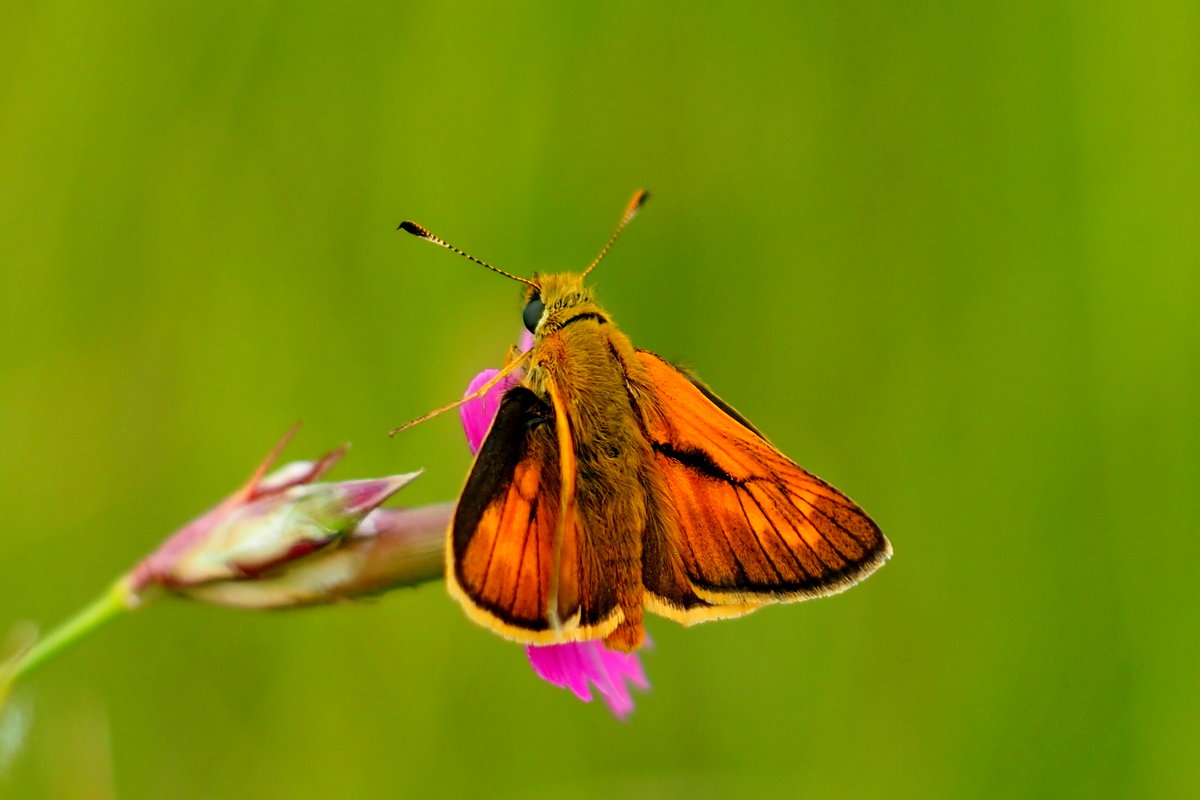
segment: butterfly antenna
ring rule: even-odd
[[[450,244],[419,224],[412,221],[405,220],[397,228],[406,232],[449,250],[467,259],[488,269],[515,280],[526,284],[540,292],[541,287],[533,281],[517,276],[493,266],[481,260]]]
[[[650,195],[645,189],[639,189],[634,195],[628,204],[619,222],[608,241],[594,260],[582,274],[581,278],[587,275],[602,259],[608,252],[629,221],[635,216]]]

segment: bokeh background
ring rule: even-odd
[[[453,497],[470,460],[453,416],[388,440],[388,428],[455,398],[478,369],[497,363],[520,329],[519,286],[393,230],[411,217],[482,258],[519,273],[582,267],[599,248],[632,190],[646,185],[655,197],[594,277],[602,299],[636,344],[689,363],[794,458],[856,497],[892,537],[896,558],[848,595],[687,630],[659,620],[644,660],[653,685],[626,724],[533,678],[520,649],[470,624],[438,583],[353,607],[278,614],[244,613],[173,601],[119,621],[30,681],[35,724],[0,787],[11,798],[576,797],[1188,797],[1200,791],[1198,599],[1200,291],[1200,8],[1191,2],[843,3],[182,3],[51,1],[5,5],[0,34],[0,503],[0,630],[26,618],[48,627],[85,602],[168,532],[234,487],[293,420],[304,420],[294,457],[353,441],[338,477],[429,470],[401,499],[410,505]]]

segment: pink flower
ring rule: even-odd
[[[591,683],[616,717],[623,719],[635,708],[627,683],[643,689],[650,688],[637,654],[610,650],[599,640],[542,646],[526,645],[526,651],[530,664],[540,678],[561,688],[570,689],[581,701],[592,702]],[[518,377],[510,377],[503,380],[481,397],[470,400],[460,406],[460,414],[471,452],[477,452],[498,410],[503,393],[518,381]],[[465,394],[470,395],[496,376],[500,370],[488,369],[477,375],[470,383]],[[524,332],[521,343],[522,352],[532,347],[532,336]]]

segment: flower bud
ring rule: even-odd
[[[167,592],[206,602],[244,608],[281,608],[326,604],[370,595],[443,577],[444,540],[454,506],[451,502],[410,509],[383,509],[378,506],[421,473],[415,472],[376,479],[320,483],[316,482],[346,451],[342,447],[317,460],[291,463],[269,474],[269,467],[291,437],[291,432],[275,448],[243,488],[178,531],[94,601],[38,641],[27,642],[7,660],[0,660],[0,715],[13,685],[113,618]],[[0,762],[5,754],[6,731],[15,710],[0,718]]]
[[[293,462],[267,475],[267,469],[288,439],[283,440],[244,487],[184,527],[132,570],[125,584],[132,598],[143,598],[156,588],[211,603],[256,608],[275,608],[324,603],[380,592],[397,585],[416,583],[441,576],[444,531],[452,512],[452,503],[409,511],[377,509],[380,504],[419,475],[420,471],[377,479],[315,483],[345,452],[343,447],[315,461]]]

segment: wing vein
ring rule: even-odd
[[[808,579],[815,579],[819,576],[813,574],[807,569],[779,531],[771,517],[756,497],[751,492],[749,496],[761,512],[785,550],[791,557],[802,574]],[[824,563],[817,553],[808,544],[800,534],[796,531],[800,543],[810,551],[819,562]]]
[[[767,563],[775,574],[778,581],[783,582],[783,576],[759,537],[758,533],[750,519],[746,510],[740,492],[735,491],[735,496],[738,501],[739,506],[747,523],[750,534],[758,546],[764,557]],[[771,524],[769,518],[767,521],[769,525]]]
[[[815,504],[805,500],[804,502],[811,508],[829,520],[834,525],[862,548],[865,552],[869,553],[873,550],[875,545],[865,542],[856,534],[848,528],[840,523],[836,518]]]
[[[743,583],[749,583],[749,577],[737,551],[735,549],[731,538],[723,525],[716,525],[721,533],[721,537],[725,541],[726,545]],[[732,489],[728,484],[724,484],[729,488]]]
[[[828,571],[836,571],[840,568],[834,565],[822,555],[821,551],[810,542],[792,520],[787,519],[799,541],[803,542],[819,563]],[[790,503],[785,506],[775,497],[767,494],[775,508],[781,512],[781,516],[788,518],[789,514],[784,513],[786,509],[791,509],[800,516],[804,523],[819,536],[829,544],[822,533],[817,529],[799,507]],[[830,545],[830,549],[835,553],[839,552]],[[819,579],[820,575],[813,578]]]
[[[814,522],[810,518],[798,505],[793,504],[793,508],[799,513],[806,523],[830,548],[834,553],[841,557],[845,564],[840,567],[835,566],[831,564],[825,559],[821,559],[830,569],[836,572],[840,572],[853,563],[856,559],[844,554]]]
[[[494,532],[486,564],[483,573],[483,578],[477,590],[476,591],[481,598],[485,596],[485,590],[487,586],[491,568],[499,541],[501,537],[500,534],[504,529],[504,522],[511,504],[511,496],[505,498],[505,500],[500,510]]]
[[[522,537],[522,545],[516,567],[516,577],[513,581],[512,594],[512,598],[510,602],[510,610],[515,614],[517,607],[517,603],[518,595],[521,583],[521,575],[525,561],[525,555],[528,544],[530,526],[526,524]],[[532,501],[530,504],[531,520],[534,506]]]

